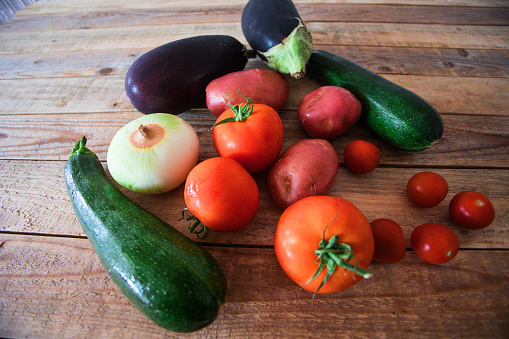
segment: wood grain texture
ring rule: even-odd
[[[34,3],[16,14],[17,17],[26,16],[38,16],[50,14],[80,13],[82,11],[105,11],[128,10],[141,11],[149,9],[163,9],[167,7],[178,8],[182,8],[193,7],[197,8],[210,6],[219,7],[225,7],[224,3],[218,3],[213,1],[201,0],[188,0],[184,2],[172,0],[154,0],[141,2],[134,0],[110,0],[106,2],[99,0],[93,0],[85,2],[77,0],[65,0],[47,4]],[[316,5],[361,4],[366,6],[379,5],[401,5],[406,6],[410,5],[429,6],[452,7],[491,7],[504,9],[508,6],[506,0],[450,0],[446,1],[440,0],[294,0],[296,6],[307,5]],[[248,0],[229,0],[228,5],[244,6]]]
[[[499,50],[488,50],[437,48],[422,48],[402,47],[398,48],[370,46],[353,46],[319,45],[314,44],[316,49],[322,49],[342,56],[378,74],[423,75],[433,76],[470,77],[509,77],[509,67],[506,62],[509,58],[509,49]],[[132,63],[148,49],[144,48],[128,48],[124,49],[85,51],[57,52],[13,54],[3,55],[1,59],[0,79],[64,77],[124,75]],[[246,68],[267,68],[260,58],[250,60]]]
[[[384,333],[388,336],[399,335],[402,325],[410,332],[423,336],[448,337],[454,326],[454,335],[468,336],[474,318],[478,331],[489,337],[501,337],[506,333],[509,323],[509,273],[507,265],[499,267],[509,259],[507,251],[462,251],[453,262],[439,266],[425,264],[410,251],[399,265],[370,265],[373,276],[342,292],[319,296],[313,301],[312,294],[303,290],[288,279],[280,268],[272,249],[251,249],[216,247],[204,247],[217,259],[227,278],[228,290],[227,301],[215,323],[188,337],[244,336],[249,330],[256,337],[293,337],[297,335],[303,337],[368,336],[373,333]],[[4,311],[0,323],[0,336],[66,336],[72,333],[76,337],[115,336],[125,333],[135,337],[176,336],[153,325],[137,311],[110,280],[86,239],[0,235],[0,287],[3,292],[0,298]],[[396,281],[389,278],[395,276],[405,277]]]
[[[333,23],[311,22],[307,26],[313,35],[313,41],[319,44],[350,45],[357,45],[361,40],[363,45],[371,46],[412,47],[455,48],[488,48],[507,49],[509,45],[509,27],[483,26],[428,25],[422,24],[360,23],[349,23],[337,22]],[[396,30],[399,34],[393,34]]]
[[[242,15],[243,5],[226,3],[222,6],[206,5],[197,7],[192,4],[187,7],[139,8],[135,9],[124,6],[112,9],[90,6],[74,10],[71,14],[57,12],[34,16],[21,15],[11,20],[1,29],[17,32],[29,31],[35,28],[39,30],[76,29],[120,26],[160,25],[170,23],[176,24],[187,23],[239,22]],[[509,8],[485,7],[420,6],[410,5],[396,7],[392,5],[372,5],[368,7],[364,4],[326,3],[318,5],[306,3],[296,4],[298,10],[305,23],[316,21],[343,22],[372,22],[413,23],[459,25],[466,23],[470,24],[494,26],[505,25],[509,23]]]
[[[471,116],[451,114],[442,114],[445,131],[440,143],[425,151],[416,153],[403,151],[383,141],[361,121],[342,136],[329,140],[340,153],[350,141],[361,138],[374,143],[382,152],[381,165],[419,167],[420,166],[485,167],[488,161],[491,167],[509,168],[509,117],[478,115]],[[0,121],[0,139],[2,143],[0,150],[0,159],[49,160],[66,160],[73,144],[83,136],[87,137],[91,146],[102,161],[106,161],[106,153],[112,138],[122,126],[143,115],[135,111],[113,113],[103,112],[88,114],[56,114],[4,115]],[[210,112],[203,110],[195,110],[179,115],[196,129],[200,142],[200,161],[217,155],[213,145],[210,129],[216,119]],[[296,119],[296,113],[292,110],[280,112],[285,128],[284,149],[303,139],[309,138]]]
[[[361,122],[343,135],[330,141],[339,154],[340,170],[329,194],[352,201],[370,220],[381,217],[395,219],[402,227],[408,251],[403,261],[395,265],[371,264],[372,277],[345,291],[312,299],[310,294],[290,281],[282,271],[273,250],[273,235],[282,210],[273,203],[265,184],[267,172],[254,175],[260,191],[260,208],[254,220],[242,230],[232,233],[212,232],[202,241],[187,232],[188,222],[180,219],[183,206],[183,185],[163,195],[139,195],[115,184],[129,198],[198,242],[218,260],[228,280],[227,301],[215,323],[200,332],[179,336],[157,327],[136,310],[107,276],[74,214],[64,183],[63,169],[73,144],[85,134],[107,171],[106,154],[111,139],[123,125],[142,115],[132,107],[124,91],[124,76],[133,61],[148,50],[172,40],[202,34],[230,34],[245,43],[238,19],[247,0],[233,0],[226,3],[213,0],[67,0],[29,5],[0,27],[0,337],[167,338],[290,338],[315,337],[446,338],[455,337],[506,338],[509,331],[509,134],[509,5],[506,0],[295,0],[298,10],[314,36],[314,49],[324,49],[349,59],[421,95],[439,110],[444,122],[444,137],[432,149],[415,153],[401,151],[383,141]],[[426,222],[444,223],[459,237],[461,250],[455,259],[444,265],[428,265],[416,257],[410,247],[409,236],[415,227]],[[475,232],[459,228],[448,216],[448,202],[463,189],[484,192],[494,203],[497,217],[490,227]],[[440,173],[449,182],[449,192],[442,204],[430,209],[418,208],[408,200],[405,190],[407,180],[420,170]],[[284,149],[308,137],[296,119],[296,109],[303,96],[321,85],[306,78],[298,81],[289,78],[291,96],[281,113],[285,131]],[[353,174],[343,164],[342,153],[348,142],[360,138],[374,143],[381,151],[381,163],[375,171],[366,175]],[[216,119],[203,107],[180,114],[196,129],[200,140],[200,161],[216,156],[209,129]],[[258,59],[252,59],[246,68],[267,67]]]
[[[460,240],[462,248],[509,248],[509,228],[506,221],[509,216],[509,200],[506,195],[507,187],[501,183],[509,183],[509,170],[463,169],[432,169],[442,175],[449,182],[449,193],[445,200],[437,207],[432,209],[420,208],[412,204],[406,196],[406,184],[409,177],[427,168],[380,168],[367,175],[354,174],[342,166],[334,183],[328,194],[351,201],[371,220],[379,218],[387,218],[395,220],[402,226],[408,247],[411,231],[418,225],[428,222],[438,222],[448,226],[455,232]],[[0,161],[0,178],[3,185],[0,189],[0,217],[3,221],[0,231],[83,236],[83,231],[74,215],[65,186],[64,173],[65,162],[25,161]],[[240,245],[272,246],[275,227],[282,212],[271,199],[265,183],[265,172],[254,176],[260,191],[260,205],[257,214],[251,223],[241,230],[233,233],[211,232],[203,242],[187,232],[188,222],[182,219],[182,209],[186,206],[183,197],[183,185],[167,193],[156,195],[144,195],[135,193],[116,185],[128,197],[136,203],[164,220],[194,240],[207,243],[220,243]],[[497,211],[496,219],[490,227],[479,231],[469,231],[456,226],[448,214],[448,205],[453,196],[464,190],[477,190],[488,195]]]
[[[168,24],[152,26],[138,26],[136,30],[123,26],[104,28],[95,28],[48,31],[34,39],[34,32],[12,32],[0,35],[0,54],[59,51],[100,50],[130,48],[134,47],[151,49],[171,41],[195,35],[214,34],[224,34],[233,36],[243,43],[247,44],[238,21],[230,23],[200,23]],[[470,26],[380,23],[311,22],[307,26],[313,36],[313,42],[317,44],[336,45],[359,45],[360,40],[366,46],[406,47],[457,48],[490,49],[509,49],[509,28],[505,26]]]
[[[20,111],[31,114],[116,112],[134,109],[125,93],[124,86],[124,76],[117,75],[111,76],[36,78],[0,79],[0,91],[2,95],[2,103],[0,107],[0,114],[14,114]],[[509,100],[509,78],[450,77],[446,76],[437,76],[401,75],[385,74],[385,78],[414,92],[425,99],[441,113],[454,113],[482,115],[509,115],[506,105]],[[292,94],[283,109],[290,110],[295,110],[303,97],[312,90],[320,85],[308,79],[296,80],[288,78]]]

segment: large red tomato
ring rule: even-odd
[[[274,241],[276,255],[283,270],[293,281],[306,290],[321,293],[327,293],[336,292],[352,286],[371,274],[366,270],[372,259],[374,251],[374,243],[373,236],[369,222],[362,212],[350,202],[340,198],[328,196],[311,196],[300,200],[288,207],[282,214],[277,225]],[[331,256],[337,256],[346,268],[337,265],[326,283],[320,286],[327,274],[328,267],[324,267],[315,279],[312,279],[321,264],[332,261]],[[328,250],[323,249],[328,245],[332,245],[333,240],[337,243]],[[322,258],[317,257],[316,250],[321,250]]]
[[[449,206],[449,212],[452,219],[459,225],[468,229],[481,229],[490,225],[493,221],[495,217],[495,210],[489,198],[479,192],[473,191],[464,191],[455,195],[451,200]]]
[[[219,156],[232,158],[239,162],[248,172],[253,173],[261,172],[273,164],[278,157],[281,151],[283,143],[283,124],[278,114],[274,109],[267,105],[261,104],[254,104],[249,100],[241,105],[237,105],[227,110],[219,116],[212,131],[212,137],[214,146]],[[223,121],[227,121],[224,123],[219,123]]]
[[[184,191],[184,199],[189,212],[200,221],[207,228],[219,231],[236,231],[247,225],[256,214],[259,203],[259,192],[257,184],[250,174],[236,161],[230,158],[216,157],[205,160],[192,169],[187,178]]]

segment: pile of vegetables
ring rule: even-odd
[[[282,210],[274,238],[275,252],[283,270],[297,285],[316,294],[336,292],[352,286],[370,275],[369,263],[394,264],[403,259],[406,249],[402,229],[395,221],[382,218],[369,222],[362,212],[349,201],[327,195],[336,179],[339,167],[338,153],[328,140],[339,137],[361,119],[388,143],[407,151],[421,151],[434,145],[442,136],[443,124],[438,112],[419,96],[341,57],[325,51],[313,51],[311,36],[291,0],[249,0],[242,15],[242,30],[253,51],[249,51],[235,38],[222,35],[199,36],[174,41],[146,53],[133,63],[126,75],[126,92],[134,107],[145,114],[117,131],[108,149],[107,164],[112,177],[121,185],[135,192],[147,194],[163,193],[184,184],[184,201],[191,232],[204,239],[210,231],[236,231],[247,226],[257,213],[260,194],[252,173],[265,173],[270,197]],[[225,300],[226,280],[217,262],[198,245],[166,223],[133,203],[109,182],[101,164],[93,152],[86,148],[84,138],[75,145],[65,169],[66,183],[76,214],[108,273],[126,296],[150,319],[164,328],[178,332],[197,331],[213,322]],[[418,257],[431,264],[441,264],[452,260],[458,252],[460,242],[451,230],[440,224],[428,223],[415,228],[411,236],[411,246]],[[284,138],[283,124],[279,115],[289,96],[288,82],[282,73],[298,79],[306,75],[324,84],[320,88],[306,95],[298,106],[296,118],[310,137],[282,150]],[[477,229],[489,226],[496,215],[493,206],[487,197],[477,192],[460,192],[450,201],[450,217],[461,227]],[[418,206],[431,209],[443,201],[449,189],[447,181],[437,173],[421,172],[408,180],[407,197]],[[199,162],[199,139],[192,126],[176,115],[205,104],[217,119],[211,130],[211,138],[218,156]],[[354,140],[342,151],[346,168],[361,175],[375,170],[382,156],[375,145],[363,140]],[[249,57],[257,55],[271,68],[244,70]]]

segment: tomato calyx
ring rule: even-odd
[[[304,285],[308,284],[316,278],[327,267],[327,272],[324,278],[315,292],[312,299],[314,299],[321,288],[326,283],[336,270],[338,267],[342,267],[346,270],[354,272],[353,279],[355,279],[355,274],[358,274],[365,278],[371,277],[371,272],[358,266],[358,260],[354,254],[350,245],[339,242],[339,236],[335,235],[328,240],[325,240],[325,232],[329,225],[333,223],[338,214],[325,228],[322,239],[319,244],[319,248],[314,251],[317,256],[317,261],[319,261],[319,267],[313,276]],[[350,264],[350,259],[354,259],[355,265]]]
[[[254,105],[251,98],[246,97],[239,92],[237,93],[242,96],[247,101],[240,104],[232,105],[228,103],[226,104],[230,107],[234,114],[234,116],[219,121],[212,126],[211,130],[218,125],[230,122],[240,122],[246,120],[250,116],[254,109]]]
[[[199,239],[204,239],[208,236],[209,230],[209,229],[206,225],[202,224],[200,220],[195,216],[191,213],[190,213],[188,208],[187,207],[182,210],[182,218],[178,220],[181,220],[185,218],[185,220],[190,222],[188,229],[190,233],[192,233],[196,234]],[[187,219],[184,215],[187,210],[188,214]]]

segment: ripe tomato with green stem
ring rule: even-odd
[[[379,218],[381,219],[376,219],[370,222],[370,224],[373,234],[375,245],[375,249],[373,259],[373,261],[383,264],[393,264],[402,260],[406,253],[406,244],[401,226],[393,220],[385,218]]]
[[[490,225],[493,221],[495,217],[495,209],[489,198],[480,192],[472,191],[464,191],[455,195],[451,200],[449,204],[449,213],[454,222],[460,226],[469,229],[481,229]]]
[[[374,244],[373,235],[368,220],[360,210],[350,202],[340,198],[329,196],[309,196],[298,201],[288,207],[282,214],[277,225],[274,240],[274,246],[277,258],[283,270],[289,278],[306,290],[317,293],[330,293],[340,291],[352,286],[371,275],[367,268],[372,259],[374,251]]]
[[[412,202],[418,206],[428,208],[436,206],[445,198],[448,192],[448,182],[440,175],[433,172],[423,171],[425,172],[420,172],[411,177],[407,183],[407,195]]]
[[[414,252],[418,257],[426,262],[433,264],[443,264],[453,259],[457,254],[459,250],[459,241],[454,232],[444,225],[436,223],[427,223],[419,226],[414,229],[411,234],[411,245]]]
[[[190,225],[190,231],[203,239],[208,235],[208,228],[219,231],[236,231],[246,226],[253,218],[258,210],[259,200],[259,189],[253,177],[235,160],[223,157],[214,157],[201,162],[192,169],[187,178],[184,190],[184,200],[190,215],[187,220],[194,222]]]
[[[212,137],[214,146],[219,156],[231,158],[237,161],[251,173],[255,173],[263,171],[271,166],[277,159],[282,149],[284,134],[282,121],[277,112],[271,107],[267,105],[253,103],[251,99],[244,97],[247,102],[233,106],[221,114],[212,128]]]

